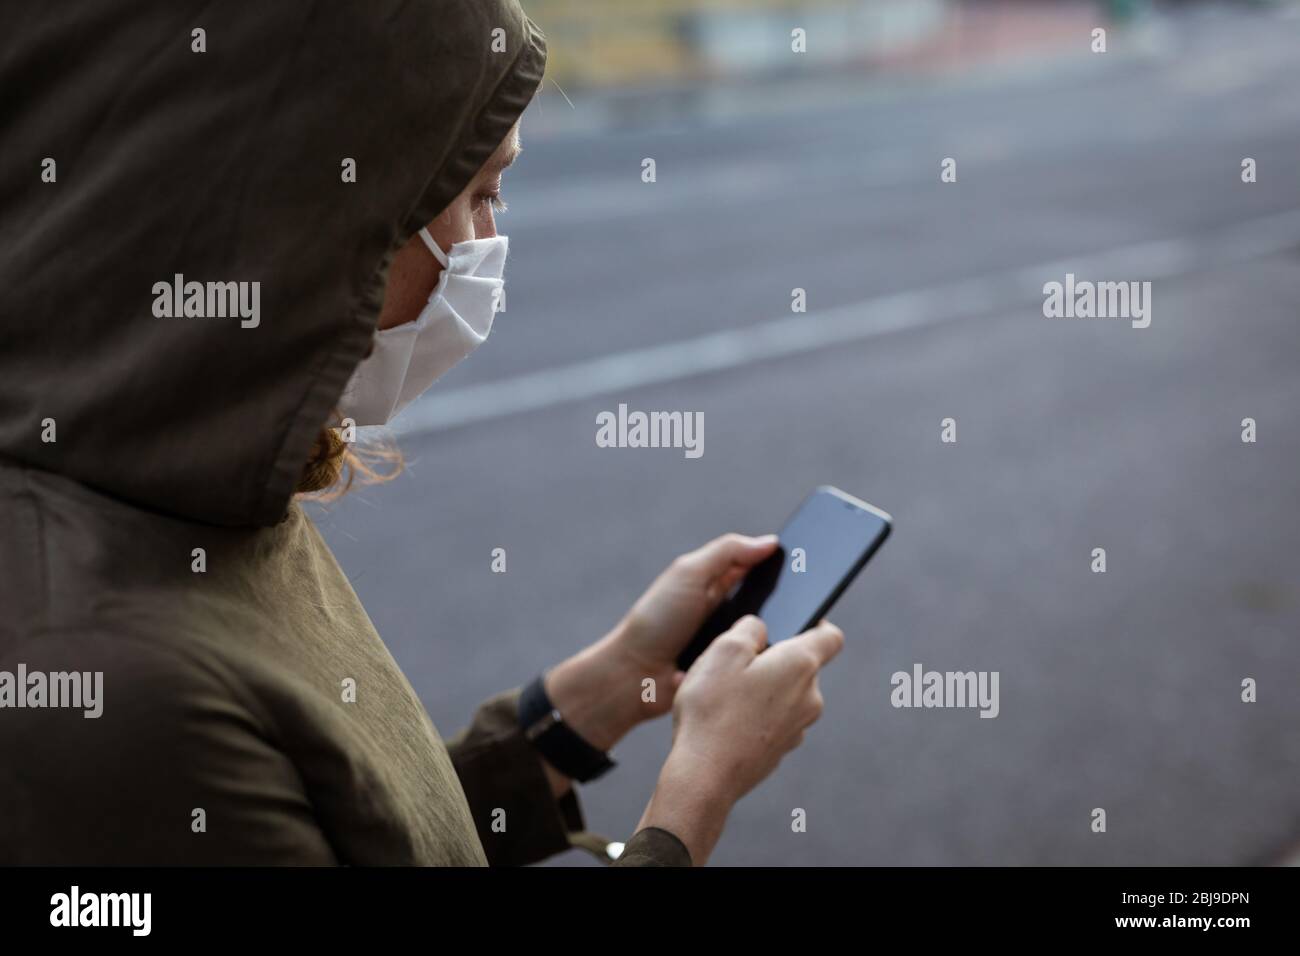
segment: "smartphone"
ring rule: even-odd
[[[676,660],[683,671],[718,637],[742,617],[753,613],[765,622],[769,644],[801,634],[826,616],[832,606],[890,534],[892,519],[888,514],[832,486],[821,486],[808,496],[779,532],[779,550],[754,567],[704,624]]]

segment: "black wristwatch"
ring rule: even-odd
[[[608,754],[591,745],[565,723],[563,717],[550,701],[544,687],[542,674],[521,691],[518,706],[518,720],[526,738],[557,771],[579,782],[587,782],[599,777],[616,765]]]

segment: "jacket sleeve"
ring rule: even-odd
[[[689,867],[693,865],[689,852],[683,843],[670,831],[656,827],[648,827],[637,832],[627,844],[621,856],[613,865],[618,866],[646,866]]]
[[[592,851],[593,835],[586,833],[583,815],[574,788],[558,799],[553,794],[540,755],[525,738],[517,720],[519,687],[492,697],[480,706],[469,725],[446,742],[466,796],[486,855],[491,865],[518,865],[532,863],[576,846]],[[689,854],[675,835],[657,828],[648,828],[631,837],[615,866],[691,866]]]
[[[561,799],[554,796],[540,756],[524,736],[517,719],[519,688],[492,697],[479,707],[470,724],[446,742],[451,758],[466,795],[484,851],[491,865],[524,865],[570,849],[569,834],[582,831],[585,823],[577,797],[572,787]]]

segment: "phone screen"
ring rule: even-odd
[[[889,534],[890,516],[831,487],[822,487],[809,496],[779,532],[779,550],[751,570],[735,592],[714,613],[679,658],[678,665],[684,668],[717,637],[745,615],[756,614],[767,626],[769,644],[784,640],[803,632],[827,614],[831,606]]]

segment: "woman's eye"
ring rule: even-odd
[[[508,208],[502,196],[499,192],[479,194],[477,198],[480,205],[491,204],[495,212],[504,212]]]

